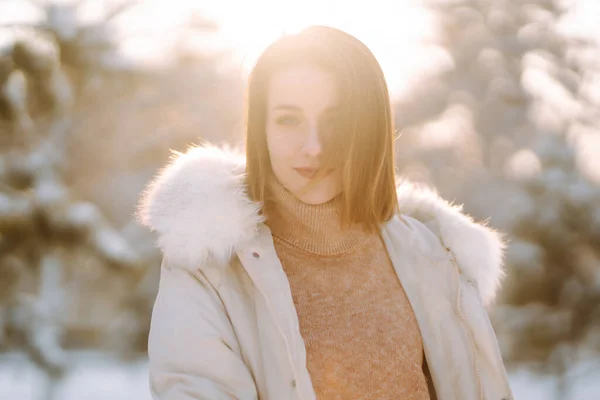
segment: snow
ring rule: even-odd
[[[71,354],[68,362],[70,366],[64,378],[49,386],[45,375],[22,355],[14,354],[0,356],[0,399],[37,400],[51,399],[56,400],[123,400],[150,400],[151,396],[148,388],[147,367],[147,361],[143,359],[125,362],[104,354],[92,352]],[[47,394],[53,391],[53,396]]]
[[[109,355],[94,352],[70,353],[69,369],[65,377],[53,385],[48,385],[44,375],[21,354],[0,355],[0,399],[39,400],[82,400],[151,400],[148,384],[147,361],[144,357],[130,361],[121,361]],[[512,389],[517,400],[595,400],[600,398],[600,359],[586,362],[573,367],[565,375],[561,386],[561,380],[554,376],[539,375],[524,367],[518,368],[509,372]],[[54,392],[53,397],[44,392],[45,387]]]

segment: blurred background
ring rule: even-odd
[[[150,315],[157,288],[160,260],[151,235],[136,223],[133,211],[143,186],[169,158],[171,149],[182,151],[201,140],[237,145],[243,140],[242,105],[247,74],[259,52],[280,35],[313,24],[328,24],[352,33],[370,47],[382,65],[392,92],[397,126],[401,134],[397,142],[398,171],[413,180],[435,186],[444,198],[464,205],[465,211],[505,233],[510,241],[506,260],[508,275],[498,302],[490,311],[517,399],[583,400],[600,398],[600,0],[371,0],[367,1],[201,0],[88,1],[0,0],[0,399],[34,400],[117,399],[149,400],[145,349]]]

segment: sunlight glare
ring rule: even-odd
[[[436,24],[433,16],[416,0],[371,0],[369,4],[336,0],[324,1],[314,0],[292,1],[263,0],[247,1],[225,0],[206,7],[205,11],[216,20],[220,27],[222,37],[234,50],[233,66],[242,68],[245,74],[249,72],[261,52],[273,41],[285,33],[295,33],[310,25],[320,24],[339,28],[355,36],[370,48],[382,66],[392,93],[398,94],[410,87],[412,81],[424,70],[431,70],[431,65],[447,65],[444,59],[440,61],[438,48],[430,45],[437,38]],[[431,54],[440,62],[432,62]],[[199,4],[190,0],[188,3]]]

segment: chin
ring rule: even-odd
[[[311,181],[309,179],[294,177],[288,177],[289,179],[283,179],[283,186],[287,188],[297,199],[306,204],[315,205],[326,203],[335,197],[338,193],[329,186],[333,184],[326,179],[309,192],[303,193],[301,189]]]

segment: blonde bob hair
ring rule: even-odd
[[[283,36],[268,47],[259,57],[249,76],[244,110],[246,131],[246,171],[249,196],[255,201],[265,203],[267,178],[272,172],[266,137],[267,94],[270,76],[292,65],[307,64],[315,65],[334,76],[340,101],[333,134],[323,138],[322,171],[333,167],[341,176],[340,215],[342,224],[348,226],[353,223],[363,224],[367,230],[377,230],[380,223],[387,221],[397,212],[397,203],[394,154],[394,126],[388,89],[381,67],[372,53],[362,42],[341,30],[324,26],[312,26],[296,34]]]

